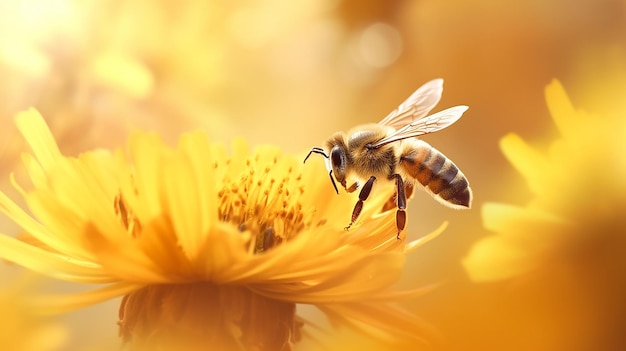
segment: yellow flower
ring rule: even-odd
[[[574,108],[560,83],[554,80],[546,89],[546,98],[550,112],[561,136],[552,142],[546,153],[530,146],[515,134],[506,135],[501,141],[501,147],[505,155],[515,168],[524,176],[533,195],[532,201],[525,207],[498,203],[486,203],[482,209],[483,221],[486,228],[499,234],[478,241],[464,261],[464,266],[475,281],[495,280],[507,278],[551,265],[560,258],[588,260],[588,256],[580,254],[587,251],[592,255],[622,256],[626,237],[623,232],[626,222],[623,212],[626,204],[626,160],[623,155],[626,150],[626,110],[621,109],[608,116],[600,117]]]
[[[41,315],[33,307],[28,299],[30,296],[24,293],[33,284],[26,279],[22,279],[0,287],[0,308],[2,312],[0,316],[0,350],[23,351],[45,351],[60,350],[67,339],[67,330],[60,324],[56,323]]]
[[[397,240],[394,211],[378,213],[392,193],[388,188],[366,202],[360,221],[348,233],[343,229],[355,203],[354,195],[335,196],[321,165],[312,163],[303,168],[302,159],[283,155],[274,147],[260,147],[251,151],[243,140],[234,141],[231,156],[223,145],[209,143],[202,133],[183,134],[176,148],[167,147],[156,134],[138,133],[130,138],[127,151],[90,151],[75,158],[62,156],[43,119],[35,110],[17,115],[17,125],[34,152],[22,156],[34,188],[27,191],[13,181],[26,200],[32,216],[0,192],[0,209],[25,230],[20,240],[0,235],[0,256],[48,276],[73,282],[107,285],[85,293],[42,298],[42,308],[51,313],[87,306],[118,296],[124,296],[120,309],[120,334],[128,344],[149,349],[153,344],[185,350],[208,344],[219,349],[287,350],[299,339],[304,319],[295,315],[296,304],[311,304],[322,310],[332,323],[350,325],[378,336],[422,339],[424,327],[415,318],[391,303],[400,297],[419,294],[420,290],[399,292],[389,289],[401,274],[406,254],[437,233],[409,243]]]

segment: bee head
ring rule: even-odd
[[[338,133],[326,142],[326,150],[330,149],[330,153],[326,153],[325,149],[321,147],[313,147],[305,157],[304,162],[314,153],[321,155],[326,159],[326,166],[332,184],[337,194],[339,194],[339,191],[336,182],[338,182],[346,189],[346,175],[348,167],[350,163],[348,149],[341,133]]]

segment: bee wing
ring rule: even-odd
[[[393,142],[426,134],[435,132],[445,128],[457,121],[468,108],[468,106],[461,105],[452,107],[429,116],[418,119],[406,125],[379,141],[371,145],[372,148],[376,148]]]
[[[412,94],[397,108],[382,120],[378,124],[394,127],[395,130],[405,126],[413,121],[421,118],[427,115],[431,110],[440,100],[443,90],[443,79],[435,79],[426,83],[420,87]]]

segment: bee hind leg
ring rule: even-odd
[[[362,210],[364,202],[369,196],[371,192],[374,182],[377,178],[375,176],[371,176],[369,180],[363,185],[359,194],[359,199],[354,208],[352,213],[351,220],[350,224],[344,228],[347,232],[351,226],[355,223]]]
[[[385,212],[390,210],[393,209],[397,209],[396,196],[398,195],[394,192],[395,193],[391,196],[389,198],[381,208],[381,212]],[[413,185],[410,183],[404,182],[405,188],[405,196],[407,201],[411,198],[413,193],[414,189]]]
[[[404,182],[402,178],[399,174],[393,174],[390,178],[395,178],[396,182],[396,200],[397,206],[396,217],[397,235],[397,239],[400,240],[400,234],[405,227],[406,223],[406,211],[405,213],[407,197],[405,190]]]

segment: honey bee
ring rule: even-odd
[[[417,137],[444,129],[457,121],[469,107],[461,105],[449,108],[431,115],[427,115],[439,101],[443,91],[443,79],[434,79],[421,86],[398,107],[378,123],[357,126],[346,134],[339,132],[326,141],[325,148],[313,147],[305,158],[304,163],[313,153],[322,155],[325,159],[326,167],[334,189],[339,194],[336,181],[348,192],[353,192],[362,185],[358,200],[353,210],[350,222],[344,229],[348,230],[356,222],[362,210],[364,202],[369,196],[376,181],[395,182],[395,196],[386,203],[382,211],[396,207],[397,239],[406,226],[406,201],[412,196],[415,184],[419,184],[438,202],[455,209],[467,209],[471,207],[472,195],[467,178],[451,160],[427,143]]]

